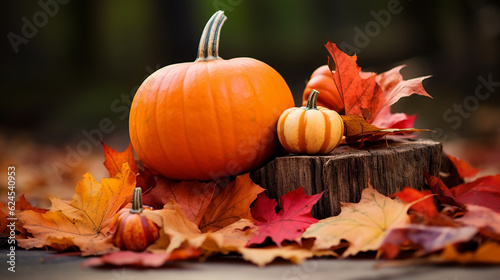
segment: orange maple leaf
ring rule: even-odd
[[[385,235],[390,229],[410,223],[410,219],[407,213],[412,204],[403,202],[398,199],[394,200],[381,194],[370,186],[362,191],[361,200],[357,203],[342,203],[341,212],[338,216],[331,217],[321,220],[317,223],[310,226],[302,236],[304,238],[315,238],[314,249],[329,249],[340,244],[341,240],[349,241],[350,245],[342,256],[344,257],[371,250],[378,250],[383,240]]]
[[[120,172],[123,163],[128,163],[131,171],[135,173],[139,172],[138,166],[135,160],[133,147],[130,142],[126,150],[122,152],[118,152],[108,146],[103,142],[101,142],[105,159],[104,164],[110,175],[110,177],[114,177]]]
[[[136,176],[130,169],[129,165],[124,163],[119,174],[112,178],[104,178],[101,183],[97,182],[90,173],[85,174],[75,188],[75,193],[71,201],[65,201],[54,197],[50,199],[52,204],[51,208],[46,213],[38,213],[31,210],[21,211],[18,216],[23,226],[33,237],[18,240],[18,244],[25,249],[48,247],[63,250],[75,246],[79,248],[84,255],[101,254],[112,250],[113,246],[108,238],[109,226],[111,220],[117,211],[131,199],[131,195],[136,183]]]
[[[252,220],[250,209],[250,204],[256,199],[258,194],[265,190],[251,181],[249,173],[235,177],[237,178],[224,186],[218,184],[217,189],[219,192],[209,205],[205,214],[202,218],[199,226],[202,232],[216,231],[243,218],[246,219]]]
[[[461,179],[463,179],[467,177],[472,177],[476,175],[480,170],[481,169],[473,168],[467,161],[460,159],[459,159],[450,155],[447,155],[450,160],[456,168],[459,175]]]
[[[136,179],[137,186],[142,188],[143,192],[147,191],[154,187],[155,185],[154,175],[152,173],[147,167],[143,166],[139,167],[138,163],[135,159],[133,147],[130,142],[126,150],[122,152],[119,152],[109,147],[105,143],[101,142],[103,148],[105,160],[104,165],[108,171],[111,177],[112,177],[119,173],[121,167],[123,163],[128,163],[131,170],[135,173],[139,173]]]
[[[418,212],[429,218],[435,218],[439,213],[435,204],[432,197],[428,197],[433,194],[430,190],[426,190],[420,191],[410,187],[405,187],[402,191],[392,194],[391,197],[397,197],[403,201],[410,203],[416,200],[421,200],[424,196],[429,198],[422,200],[410,207],[410,209]]]

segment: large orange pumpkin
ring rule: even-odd
[[[340,114],[344,114],[344,105],[336,86],[333,80],[332,72],[327,65],[323,65],[315,70],[312,74],[304,90],[303,95],[303,101],[302,105],[306,106],[309,96],[314,88],[315,89],[322,93],[318,98],[317,102],[318,106],[322,106],[336,111]]]
[[[129,125],[132,144],[143,163],[157,173],[172,179],[183,180],[211,180],[244,173],[256,168],[272,158],[280,146],[276,133],[277,120],[284,110],[295,105],[289,88],[278,72],[263,62],[250,58],[237,58],[226,60],[219,57],[218,52],[220,30],[226,18],[222,11],[218,11],[210,19],[206,25],[199,44],[198,58],[193,62],[174,64],[160,69],[147,78],[137,91],[131,107]]]

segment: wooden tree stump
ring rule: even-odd
[[[297,155],[293,154],[277,158],[250,175],[254,182],[267,189],[266,194],[271,198],[278,198],[282,195],[299,187],[303,186],[307,195],[319,193],[325,191],[322,197],[314,207],[312,212],[314,217],[321,219],[340,213],[340,202],[359,202],[362,190],[367,187],[370,181],[374,188],[384,195],[395,193],[408,186],[421,190],[425,183],[424,172],[438,177],[440,168],[442,149],[441,143],[424,139],[418,140],[392,140],[387,142],[381,141],[359,149],[357,145],[342,145],[327,155]]]

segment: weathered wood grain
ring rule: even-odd
[[[342,145],[327,155],[290,155],[277,158],[250,175],[254,182],[267,189],[267,195],[272,198],[277,198],[290,191],[302,186],[309,195],[325,191],[322,198],[313,209],[313,216],[320,219],[340,213],[340,202],[359,202],[362,190],[368,186],[369,182],[381,193],[387,195],[401,190],[406,186],[411,186],[420,190],[425,184],[424,171],[438,177],[440,168],[442,149],[441,143],[430,140],[420,139],[418,140],[400,140],[380,141],[376,144],[360,148],[356,146]]]

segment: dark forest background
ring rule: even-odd
[[[128,131],[127,104],[144,78],[158,68],[175,63],[195,60],[200,35],[206,21],[218,9],[224,9],[228,18],[222,30],[220,54],[225,59],[246,56],[264,61],[280,72],[290,86],[298,106],[306,81],[314,70],[328,61],[324,45],[328,39],[335,43],[356,46],[356,34],[377,20],[374,15],[388,9],[388,5],[396,5],[402,12],[392,15],[385,26],[379,25],[379,29],[362,48],[358,48],[358,64],[366,70],[382,72],[400,64],[406,64],[403,74],[405,78],[433,75],[423,84],[434,100],[418,96],[402,99],[393,110],[419,115],[415,127],[437,129],[439,135],[425,135],[442,141],[459,138],[497,139],[500,134],[500,86],[494,87],[489,97],[484,100],[476,100],[479,104],[462,116],[460,125],[446,118],[446,112],[469,101],[469,109],[474,103],[475,88],[480,85],[479,76],[500,82],[500,7],[498,1],[408,1],[312,1],[286,0],[132,1],[126,0],[88,1],[66,0],[16,1],[2,1],[0,12],[0,26],[3,36],[0,52],[0,80],[1,88],[0,131],[6,136],[22,134],[42,143],[57,144],[75,143],[86,136],[81,132],[99,129],[102,119],[109,119],[114,127],[113,131],[103,134],[105,142],[117,139],[128,144]],[[23,37],[23,43],[12,44],[12,34]],[[26,32],[31,38],[24,36],[23,31],[31,23],[37,31]]]

